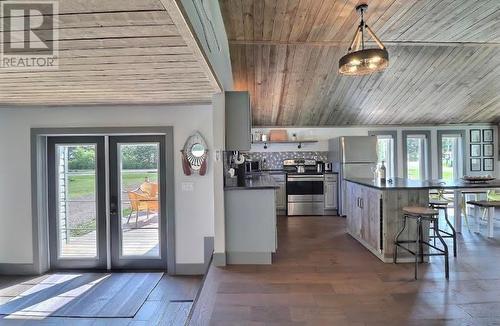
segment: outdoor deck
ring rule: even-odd
[[[159,256],[159,243],[158,218],[157,214],[151,213],[148,218],[145,213],[140,215],[136,226],[134,214],[130,220],[130,223],[127,223],[127,218],[122,218],[123,238],[122,237],[123,248],[122,255],[133,256]],[[76,237],[72,237],[68,243],[64,243],[61,247],[61,256],[67,258],[91,257],[95,257],[96,253],[96,231],[92,231],[84,235]]]

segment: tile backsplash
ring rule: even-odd
[[[288,152],[250,152],[246,154],[249,158],[262,161],[262,169],[279,169],[283,168],[283,161],[287,159],[293,159],[297,158],[312,159],[325,162],[327,161],[327,151],[321,151],[299,152],[292,151]]]

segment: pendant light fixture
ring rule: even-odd
[[[345,75],[356,76],[369,74],[383,70],[389,65],[389,54],[385,47],[364,20],[364,14],[368,7],[367,3],[356,6],[356,11],[360,14],[361,20],[357,28],[347,54],[342,57],[339,61],[339,73]],[[378,48],[365,48],[365,30],[378,46]]]

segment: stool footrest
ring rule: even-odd
[[[445,256],[445,251],[439,250],[441,249],[437,249],[434,247],[432,247],[439,251],[441,253],[420,253],[418,254],[425,257],[432,256]],[[397,246],[400,248],[405,250],[414,256],[417,254],[412,250],[404,246],[398,244]]]
[[[425,241],[422,241],[418,243],[426,245],[440,252],[440,254],[432,253],[419,253],[420,255],[427,256],[442,255],[446,255],[447,253],[448,252],[431,244]],[[413,244],[417,243],[415,241],[407,240],[405,241],[399,241],[395,243],[395,245],[408,251],[414,255],[416,254],[413,252],[408,248],[404,246],[401,246],[401,244]]]

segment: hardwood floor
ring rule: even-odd
[[[165,275],[159,280],[151,280],[152,285],[156,284],[145,300],[140,294],[136,295],[134,291],[148,285],[132,280],[128,286],[124,286],[123,282],[131,273],[58,273],[34,277],[0,277],[0,325],[114,325],[118,326],[131,325],[184,325],[202,281],[200,276],[178,276],[174,277]],[[112,315],[130,300],[139,307],[137,312],[131,317],[125,318],[95,318],[99,315],[103,316]],[[72,309],[70,305],[81,302],[85,307],[75,315],[87,315],[85,311],[96,310],[95,316],[87,318],[55,317],[50,315],[64,315],[64,310]],[[95,301],[89,301],[86,295],[88,288],[102,278],[108,278],[108,284]],[[108,277],[116,275],[116,282]]]
[[[450,257],[450,281],[444,279],[444,265],[441,257],[433,257],[430,264],[422,264],[419,270],[421,279],[414,282],[412,264],[384,264],[345,233],[345,219],[337,217],[279,217],[279,249],[272,265],[231,266],[224,268],[211,267],[189,325],[444,325],[500,325],[500,241],[466,231],[459,237],[458,258]]]

